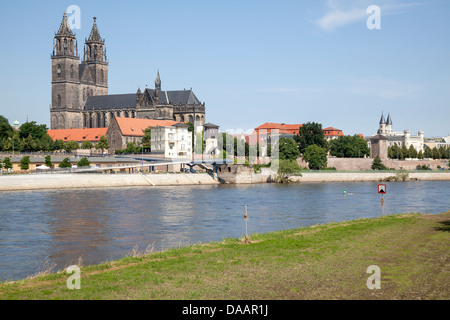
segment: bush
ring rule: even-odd
[[[59,165],[60,168],[69,168],[73,165],[70,163],[70,159],[69,158],[65,158]]]
[[[371,168],[374,170],[385,170],[387,169],[385,165],[384,165],[379,157],[380,156],[378,156],[374,158]]]
[[[21,159],[20,164],[20,168],[23,170],[27,170],[29,169],[29,165],[31,161],[30,162],[30,158],[29,156],[25,156]]]
[[[80,167],[89,167],[90,165],[90,161],[86,158],[82,158],[82,159],[78,161],[77,166]]]
[[[306,148],[304,153],[303,156],[303,160],[308,163],[309,168],[312,169],[319,169],[323,168],[327,166],[327,150],[316,145],[311,145]]]

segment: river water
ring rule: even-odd
[[[217,241],[229,237],[241,237],[245,235],[244,205],[248,208],[248,233],[258,233],[360,218],[375,217],[386,214],[415,212],[433,214],[450,211],[450,181],[387,182],[387,193],[384,197],[385,205],[381,208],[381,197],[377,192],[377,182],[276,184],[154,187],[141,187],[97,189],[48,190],[20,192],[0,192],[0,281],[21,279],[54,265],[53,272],[78,263],[80,257],[84,265],[94,264],[124,257],[135,249],[143,251],[148,247],[157,250],[189,245],[201,242]],[[345,188],[348,194],[343,194]]]

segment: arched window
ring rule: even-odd
[[[60,66],[58,63],[57,67],[57,71],[56,69],[57,75],[58,76],[56,77],[61,78],[62,74],[61,64]]]
[[[180,122],[185,122],[185,120],[184,115],[181,115],[180,118]]]
[[[60,107],[61,107],[61,97],[59,94],[57,97],[57,106]]]
[[[199,122],[200,120],[200,116],[197,115],[196,117],[196,121]]]
[[[75,76],[74,75],[74,67],[72,64],[70,67],[70,76],[73,80]]]
[[[64,129],[65,127],[65,120],[63,115],[61,115],[59,119],[59,127],[60,129]]]
[[[193,117],[192,115],[189,115],[188,120],[189,123],[193,123],[194,122]]]
[[[103,83],[104,83],[104,72],[101,68],[100,73],[100,82]]]

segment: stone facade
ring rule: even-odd
[[[408,149],[411,145],[418,151],[424,151],[424,132],[419,130],[417,136],[411,135],[410,130],[404,130],[404,132],[394,132],[392,120],[389,113],[387,120],[382,116],[380,120],[378,132],[377,134],[384,136],[387,140],[387,146],[394,146],[395,143],[401,148],[404,144]],[[371,139],[370,136],[367,140],[369,148],[371,148]]]
[[[205,124],[205,104],[200,102],[191,90],[165,91],[161,90],[161,79],[158,71],[154,89],[145,89],[143,93],[139,88],[136,93],[130,94],[108,95],[108,60],[106,54],[105,40],[101,38],[95,18],[89,38],[85,41],[83,57],[81,64],[76,38],[69,26],[65,12],[60,27],[54,38],[52,61],[52,80],[51,129],[94,128],[108,127],[114,117],[168,120],[194,123],[194,120]]]

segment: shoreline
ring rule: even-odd
[[[82,279],[80,290],[66,290],[69,275],[66,270],[50,271],[26,278],[13,281],[0,282],[0,299],[124,299],[142,293],[141,299],[191,299],[193,289],[196,298],[209,299],[223,299],[225,289],[228,298],[241,299],[250,293],[254,299],[327,299],[339,297],[343,294],[349,299],[429,299],[447,299],[449,290],[441,285],[445,278],[445,262],[435,260],[446,252],[441,242],[448,241],[448,228],[445,224],[450,212],[432,215],[409,213],[373,218],[356,219],[249,235],[249,242],[242,238],[227,238],[217,242],[201,243],[179,248],[171,248],[162,251],[140,252],[119,259],[86,266],[80,265]],[[376,291],[367,290],[367,274],[361,272],[374,263],[382,268],[382,290]],[[374,236],[383,246],[384,250],[376,250],[369,258],[363,253],[373,248]],[[345,259],[343,277],[336,274],[335,264]],[[216,275],[218,267],[233,275],[224,280]],[[301,279],[301,290],[292,290],[292,278]],[[113,287],[109,285],[113,272],[115,279],[121,279],[120,285]],[[316,276],[320,283],[329,281],[330,277],[338,280],[323,286],[317,285]],[[413,255],[404,252],[405,245],[412,246]],[[203,276],[200,280],[191,281],[191,274]],[[277,284],[277,290],[266,286],[267,282]],[[430,283],[429,269],[433,269],[435,275]],[[416,281],[404,282],[405,274]],[[428,268],[415,269],[418,264],[425,264]],[[317,287],[314,293],[304,289],[310,287]],[[258,272],[248,273],[249,265]],[[280,250],[286,250],[280,261]],[[425,283],[428,290],[419,291]],[[384,274],[389,274],[389,280],[385,280]],[[147,295],[150,287],[153,295]],[[391,234],[397,235],[394,242]],[[300,263],[301,271],[296,268]],[[254,246],[258,246],[259,250],[254,250]],[[163,268],[164,273],[157,272]],[[238,276],[245,273],[246,277]],[[224,260],[224,256],[231,260]]]
[[[206,173],[197,173],[193,174],[179,173],[144,174],[44,174],[22,175],[6,175],[0,176],[0,192],[5,191],[18,191],[52,189],[97,188],[130,187],[133,186],[168,186],[185,185],[218,185],[222,183],[217,181],[214,177]],[[406,178],[401,176],[401,173],[393,172],[303,172],[301,176],[291,176],[292,182],[378,182],[401,181],[450,181],[450,172],[409,172]],[[223,174],[218,176],[229,184],[248,184],[273,183],[276,174],[264,173],[266,174],[243,173],[231,175]]]

